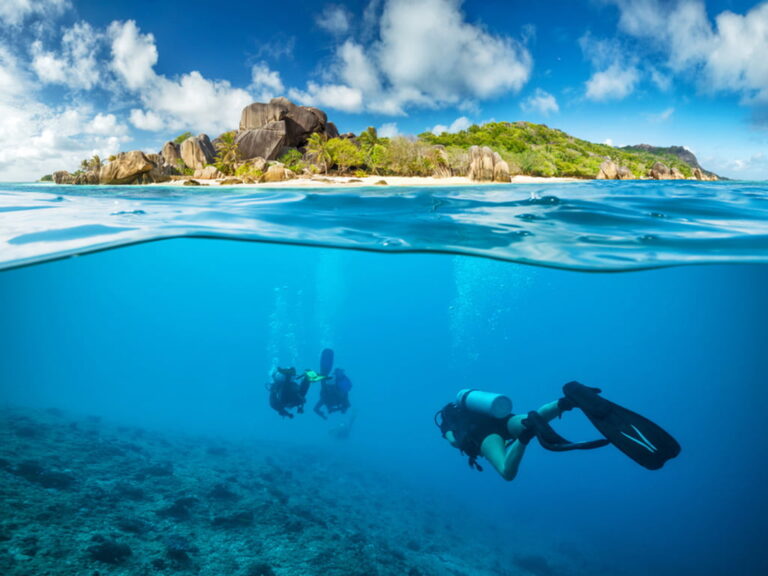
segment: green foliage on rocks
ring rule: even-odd
[[[235,139],[236,134],[234,130],[220,135],[216,142],[216,160],[213,165],[224,175],[230,176],[235,173],[235,167],[242,157]]]
[[[481,125],[474,125],[465,130],[453,134],[443,133],[439,135],[424,133],[419,136],[422,142],[466,149],[474,145],[487,146],[500,153],[503,159],[509,164],[511,172],[535,176],[547,176],[595,178],[604,160],[611,159],[618,165],[628,167],[636,177],[644,177],[655,162],[659,161],[671,168],[677,168],[687,177],[692,176],[692,167],[667,149],[648,150],[633,148],[617,148],[604,144],[597,144],[576,138],[562,131],[544,125],[527,122],[494,122]]]
[[[285,165],[286,168],[298,174],[301,174],[306,166],[306,162],[304,162],[304,156],[298,149],[290,149],[279,157],[278,161]]]
[[[179,145],[183,142],[194,135],[190,132],[188,131],[176,137],[173,141],[175,144]]]

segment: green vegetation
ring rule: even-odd
[[[190,132],[188,131],[176,137],[173,141],[175,144],[179,145],[187,139],[193,136],[194,135]]]
[[[194,175],[194,169],[187,167],[183,160],[180,158],[176,160],[176,168],[179,173],[183,175],[192,176]]]
[[[225,175],[230,176],[235,173],[236,166],[240,160],[241,156],[238,145],[235,142],[236,131],[230,131],[220,135],[216,142],[217,155],[214,165],[219,171]]]
[[[691,176],[693,168],[668,149],[653,149],[653,151],[635,148],[616,148],[603,144],[596,144],[570,136],[564,132],[543,125],[526,122],[493,122],[481,126],[475,125],[455,134],[444,133],[439,135],[424,133],[419,136],[420,140],[427,143],[445,146],[448,150],[455,149],[468,149],[471,145],[487,146],[498,152],[510,167],[510,172],[536,176],[552,176],[593,178],[598,174],[600,165],[607,157],[618,165],[625,166],[637,177],[645,176],[655,162],[659,161],[671,168],[677,168],[687,177]]]
[[[53,177],[52,174],[47,174],[40,178],[41,183],[42,182],[49,182],[53,181]]]
[[[279,157],[278,161],[284,164],[286,168],[298,174],[302,173],[308,164],[304,162],[304,156],[298,149],[291,149]]]

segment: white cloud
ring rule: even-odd
[[[0,21],[10,26],[18,26],[24,22],[27,18],[39,16],[52,16],[62,12],[70,7],[70,0],[2,0],[0,3]]]
[[[625,98],[633,92],[639,80],[639,74],[636,68],[625,68],[618,64],[613,64],[607,69],[596,73],[586,82],[586,98],[597,101],[618,100]]]
[[[267,102],[273,98],[281,96],[285,93],[285,88],[281,78],[279,72],[271,70],[269,66],[264,62],[260,62],[252,67],[251,73],[252,79],[251,90],[255,95],[256,100],[262,102]]]
[[[619,8],[620,14],[619,28],[630,36],[647,40],[666,56],[668,68],[676,72],[685,72],[696,78],[702,91],[738,93],[746,104],[768,102],[768,30],[768,3],[762,2],[744,14],[738,14],[728,11],[721,12],[714,19],[715,24],[713,28],[704,3],[700,0],[607,0]]]
[[[559,112],[559,106],[555,97],[542,89],[536,89],[533,95],[521,103],[521,108],[525,113],[536,112],[546,116],[550,113],[555,113]]]
[[[319,27],[329,33],[340,36],[346,34],[349,30],[351,26],[351,15],[344,6],[338,5],[326,5],[320,14],[316,18],[316,22]]]
[[[116,116],[112,114],[105,114],[97,113],[90,122],[85,125],[84,132],[92,134],[111,136],[123,136],[127,134],[127,127],[118,123]]]
[[[130,121],[133,126],[141,130],[152,131],[160,131],[164,129],[166,121],[157,114],[151,111],[146,111],[139,109],[132,109],[130,115]]]
[[[453,121],[450,126],[441,125],[437,125],[431,129],[431,133],[438,135],[444,133],[454,133],[459,132],[468,128],[473,124],[467,117],[462,116]]]
[[[59,169],[76,169],[82,159],[97,154],[105,157],[117,152],[128,139],[126,126],[122,125],[113,114],[95,113],[89,105],[51,106],[40,100],[39,87],[27,61],[20,60],[26,54],[18,50],[11,50],[0,42],[0,181],[30,180]]]
[[[673,115],[675,111],[674,107],[670,107],[656,114],[649,114],[648,117],[649,121],[656,123],[661,123],[665,122],[670,119]]]
[[[122,79],[129,90],[136,90],[141,89],[155,80],[154,66],[158,60],[158,54],[152,34],[142,35],[133,20],[123,22],[114,21],[109,26],[108,33],[111,40],[112,62],[112,67],[120,79]]]
[[[396,122],[382,124],[377,131],[378,136],[385,138],[393,138],[400,135],[398,127]]]
[[[289,97],[303,104],[309,104],[320,107],[326,107],[348,112],[360,112],[363,108],[363,93],[358,89],[341,84],[328,84],[320,85],[313,82],[309,82],[305,91],[294,89],[289,89]]]
[[[109,34],[112,41],[112,67],[125,84],[126,88],[136,93],[145,109],[133,109],[130,118],[133,125],[140,129],[152,131],[188,129],[217,133],[232,129],[237,126],[241,110],[254,100],[246,90],[231,87],[229,82],[222,80],[209,80],[196,71],[181,75],[176,81],[155,73],[154,66],[159,58],[152,34],[142,34],[134,21],[112,22],[109,28]],[[274,83],[275,77],[265,79]]]
[[[641,77],[635,58],[624,53],[620,44],[615,41],[594,39],[591,35],[587,34],[578,40],[585,58],[590,60],[595,71],[586,84],[585,94],[587,99],[598,101],[615,100],[621,100],[633,93]]]
[[[364,28],[369,29],[378,22],[378,35],[363,33],[363,39],[375,35],[376,41],[364,43],[349,38],[338,47],[327,87],[345,96],[336,102],[328,97],[322,103],[329,107],[350,111],[370,111],[383,114],[402,115],[408,106],[429,107],[457,106],[469,100],[490,98],[518,90],[528,81],[532,65],[530,53],[523,45],[509,37],[492,35],[481,26],[467,22],[461,8],[462,0],[386,0],[370,4],[364,13]],[[321,101],[314,99],[327,95],[326,86],[313,83],[305,90],[295,90],[294,95],[303,97],[302,103],[320,105]]]
[[[606,138],[603,143],[606,145],[613,147],[613,140],[610,138]]]
[[[89,90],[98,84],[100,76],[99,66],[97,62],[97,53],[102,37],[88,23],[80,22],[64,31],[61,44],[61,50],[59,54],[44,50],[41,40],[37,40],[32,43],[31,52],[33,58],[32,67],[40,80],[46,83],[63,84],[75,89]]]

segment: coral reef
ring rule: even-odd
[[[546,574],[551,565],[531,554],[518,556],[494,542],[490,526],[484,534],[480,518],[470,532],[471,513],[456,507],[405,483],[401,485],[387,473],[353,465],[307,447],[261,445],[161,434],[130,427],[118,427],[94,418],[74,418],[55,411],[0,409],[0,573],[6,576],[37,574],[52,576],[135,575],[330,576],[441,575]]]

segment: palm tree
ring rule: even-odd
[[[215,164],[218,170],[227,175],[233,174],[235,169],[235,165],[240,159],[239,145],[235,141],[235,132],[226,132],[220,136],[216,145],[217,149],[217,160]]]
[[[331,159],[330,150],[328,144],[328,139],[326,135],[316,132],[309,137],[306,149],[309,154],[314,158],[315,162],[319,163],[323,168],[325,174],[327,174]]]

